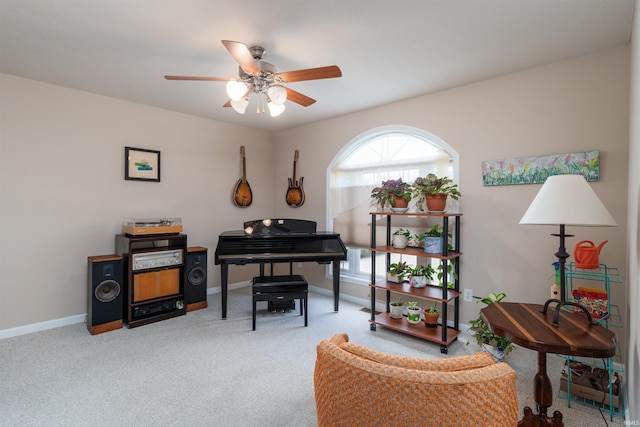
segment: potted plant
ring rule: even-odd
[[[396,319],[401,319],[403,316],[404,303],[402,302],[402,298],[401,296],[394,299],[390,302],[390,317]]]
[[[425,323],[426,327],[431,328],[436,328],[438,325],[438,320],[440,312],[435,301],[434,301],[430,308],[424,310]]]
[[[493,333],[489,328],[481,317],[478,318],[469,322],[471,326],[470,330],[474,332],[474,337],[476,341],[483,349],[491,354],[496,361],[503,361],[506,355],[508,355],[513,349],[513,343],[509,340]],[[485,297],[474,296],[474,298],[483,303],[488,304],[501,301],[506,295],[503,293],[496,294],[490,293]],[[466,345],[470,345],[468,341]]]
[[[409,230],[400,228],[395,230],[392,236],[392,246],[399,249],[407,247],[411,233]]]
[[[384,209],[387,205],[394,209],[404,209],[408,207],[408,203],[412,198],[412,188],[410,184],[402,181],[402,177],[398,179],[392,180],[382,181],[380,186],[374,188],[371,193],[371,197],[375,200],[375,204]]]
[[[431,229],[420,235],[422,241],[424,239],[424,252],[434,254],[439,254],[443,252],[443,244],[445,231],[440,228],[439,224],[435,224]]]
[[[408,322],[413,324],[417,324],[421,321],[420,320],[422,309],[416,305],[418,304],[418,303],[414,301],[409,301],[406,303],[407,309],[407,318]]]
[[[434,268],[429,264],[425,266],[419,264],[411,269],[409,281],[410,281],[410,285],[417,288],[421,288],[426,286],[430,280],[433,280],[433,276],[435,272]]]
[[[399,262],[390,264],[388,269],[387,276],[387,281],[396,283],[400,283],[410,276],[412,270],[410,266],[404,261]]]
[[[431,173],[424,177],[417,177],[412,185],[412,195],[416,200],[416,204],[422,212],[422,204],[426,199],[427,203],[427,210],[430,212],[444,212],[446,204],[447,197],[458,200],[461,195],[458,189],[458,185],[454,183],[452,179],[445,176],[440,178]]]

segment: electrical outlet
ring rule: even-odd
[[[463,291],[463,300],[466,302],[472,302],[473,300],[473,292],[471,289],[465,288]]]

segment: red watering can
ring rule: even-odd
[[[601,248],[608,242],[606,240],[602,242],[596,247],[594,243],[590,241],[585,240],[577,243],[574,249],[574,256],[577,268],[590,269],[595,269],[599,267],[599,255]]]

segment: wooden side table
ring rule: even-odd
[[[553,310],[542,313],[543,305],[537,304],[513,303],[500,302],[491,304],[481,310],[481,316],[492,332],[510,340],[518,345],[538,352],[538,371],[534,379],[534,392],[537,414],[534,414],[530,407],[525,407],[523,419],[518,422],[518,427],[536,427],[540,426],[563,427],[562,414],[555,410],[552,417],[548,417],[547,410],[552,404],[552,386],[547,374],[546,361],[547,353],[596,358],[609,358],[616,354],[616,335],[600,324],[592,325],[585,316],[575,314],[561,309],[559,326],[553,326]]]

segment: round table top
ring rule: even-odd
[[[544,306],[540,304],[498,302],[489,305],[481,310],[481,316],[492,332],[510,340],[516,344],[540,352],[584,357],[603,358],[613,357],[616,353],[616,335],[601,324],[592,325],[584,315],[573,313],[564,309],[560,310],[557,327],[552,325],[555,306],[550,306],[545,314],[541,312]]]

